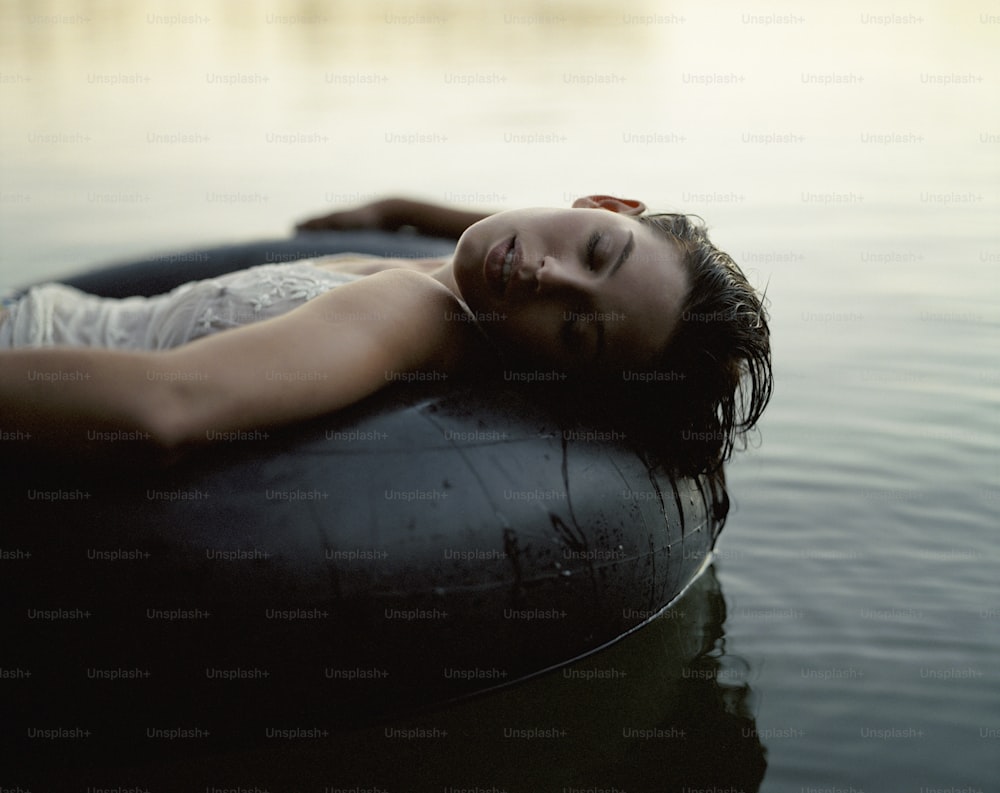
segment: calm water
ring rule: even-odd
[[[714,566],[723,616],[687,626],[712,649],[712,675],[740,730],[759,739],[767,765],[760,791],[994,791],[1000,783],[1000,589],[996,586],[1000,503],[1000,240],[996,228],[1000,174],[1000,16],[987,3],[846,3],[806,10],[783,4],[525,3],[487,10],[456,2],[441,4],[5,2],[0,9],[0,282],[12,283],[59,275],[85,264],[204,243],[282,235],[297,217],[391,192],[480,207],[565,204],[580,193],[611,192],[640,196],[655,209],[698,211],[771,300],[777,390],[757,442],[729,468],[735,506]],[[582,744],[556,757],[541,749],[518,767],[546,789],[569,785],[638,790],[679,789],[678,755],[667,741],[628,764]],[[673,679],[675,687],[623,694],[618,711],[592,689],[600,718],[629,715],[646,698],[687,705],[686,728],[696,733],[701,677],[678,675],[649,637],[624,641],[618,652]],[[479,747],[478,774],[448,781],[453,787],[503,785],[509,742]],[[552,689],[532,689],[545,703],[560,701]]]

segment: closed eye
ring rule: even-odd
[[[592,271],[596,269],[596,250],[603,236],[601,231],[594,231],[588,239],[584,260],[587,264],[588,269]]]

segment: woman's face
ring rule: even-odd
[[[497,213],[473,225],[459,239],[453,261],[453,273],[463,298],[491,340],[508,356],[523,364],[554,368],[571,373],[648,369],[667,343],[679,319],[689,284],[679,248],[657,231],[624,214],[601,208],[525,209]]]

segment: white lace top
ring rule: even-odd
[[[0,315],[0,348],[65,345],[136,349],[163,349],[177,346],[212,333],[280,315],[337,286],[357,279],[361,276],[322,269],[309,259],[288,263],[264,264],[211,279],[186,283],[165,294],[153,297],[99,298],[63,284],[46,284],[34,287]]]

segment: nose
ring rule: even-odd
[[[579,268],[575,268],[558,257],[552,255],[543,257],[533,275],[537,283],[537,290],[542,293],[549,291],[559,291],[568,289],[579,290],[585,290],[588,281]]]

